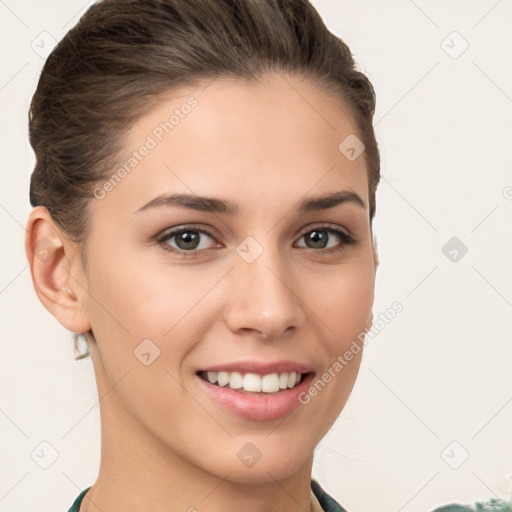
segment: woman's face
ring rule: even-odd
[[[363,352],[352,343],[370,325],[376,266],[369,220],[367,171],[364,151],[359,157],[355,123],[335,98],[292,76],[267,75],[258,85],[222,80],[170,94],[134,125],[127,138],[124,172],[113,168],[110,184],[99,184],[93,204],[89,258],[82,305],[98,344],[91,346],[101,403],[103,447],[112,442],[138,456],[149,465],[158,458],[180,461],[181,468],[195,468],[240,483],[286,478],[311,462],[313,450],[341,412],[354,384]],[[295,372],[302,374],[298,386],[294,386]]]

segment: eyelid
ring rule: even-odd
[[[201,224],[183,224],[172,227],[168,227],[160,232],[154,237],[163,237],[172,233],[188,230],[192,230],[196,231],[203,232],[210,235],[215,231],[211,226],[206,227]]]
[[[319,222],[321,223],[314,223],[303,230],[299,231],[301,237],[310,232],[316,229],[325,229],[329,228],[337,231],[341,231],[343,233],[348,237],[353,238],[353,235],[345,228],[337,224],[327,223],[329,222],[323,222],[325,223]]]

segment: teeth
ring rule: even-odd
[[[235,389],[242,389],[249,392],[255,392],[274,393],[282,389],[292,388],[301,382],[301,374],[296,372],[267,374],[262,376],[254,373],[248,373],[244,375],[238,372],[229,372],[221,371],[219,372],[206,372],[206,376],[208,381],[213,384],[218,383],[219,386],[226,386]]]
[[[242,388],[243,384],[243,377],[240,373],[236,372],[232,372],[229,381],[229,387],[233,389],[238,389]]]
[[[226,372],[218,372],[217,377],[218,382],[219,386],[224,386],[228,384],[229,380],[229,374]]]
[[[256,392],[261,392],[262,388],[262,380],[260,376],[256,374],[252,373],[247,373],[243,379],[243,386],[242,386],[245,391]]]
[[[279,386],[279,377],[277,373],[266,375],[261,378],[261,390],[264,392],[270,393],[274,392],[279,391],[280,387]]]

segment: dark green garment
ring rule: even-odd
[[[311,482],[311,488],[322,508],[326,512],[348,512],[343,508],[330,496],[323,490],[316,480],[312,479]],[[82,500],[84,496],[90,488],[89,487],[82,491],[79,495],[68,512],[79,512],[79,508]]]
[[[469,506],[457,504],[452,504],[446,505],[436,509],[431,512],[512,512],[512,502],[505,502],[496,499],[492,499],[487,502],[477,502],[475,505]]]
[[[79,512],[80,505],[84,496],[90,488],[91,486],[84,490],[80,493],[71,507],[68,512]]]

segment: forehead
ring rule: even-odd
[[[237,80],[220,79],[163,94],[133,126],[125,138],[125,150],[116,169],[112,169],[111,175],[119,175],[98,207],[119,215],[127,206],[132,212],[156,195],[169,191],[237,197],[248,206],[253,202],[262,200],[286,202],[286,196],[296,201],[309,192],[320,193],[336,187],[357,191],[367,201],[367,174],[364,154],[352,161],[340,149],[340,144],[349,137],[358,137],[358,128],[352,117],[339,98],[327,93],[307,80],[287,75],[272,74],[254,83]]]

